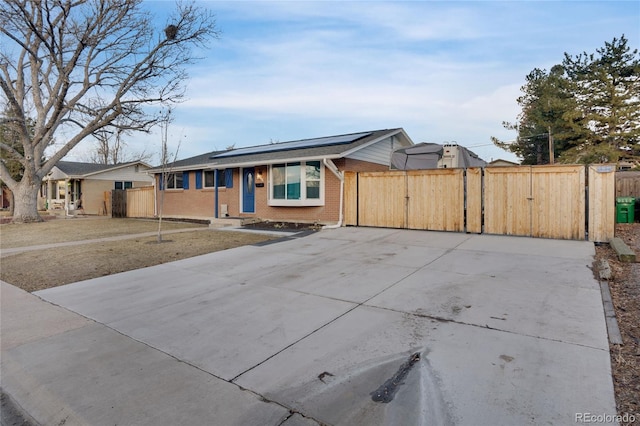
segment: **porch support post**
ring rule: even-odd
[[[65,179],[65,202],[64,200],[65,215],[69,215],[69,199],[71,195],[70,186],[70,181],[67,177],[67,179]]]
[[[47,210],[51,210],[51,204],[53,193],[53,185],[51,179],[48,179],[47,182],[46,201],[46,206]]]
[[[215,201],[214,214],[216,219],[219,218],[219,194],[218,189],[219,185],[218,180],[218,170],[214,168],[214,203]]]

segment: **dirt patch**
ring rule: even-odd
[[[30,292],[70,283],[182,259],[245,245],[256,244],[276,237],[262,234],[217,230],[202,226],[201,230],[163,234],[163,243],[157,243],[157,236],[96,243],[90,243],[3,255],[1,260],[0,279]],[[157,223],[144,221],[111,219],[92,222],[91,229],[75,228],[74,224],[82,223],[69,220],[63,220],[33,224],[1,225],[2,246],[21,247],[46,244],[52,241],[60,242],[98,238],[104,236],[130,235],[157,229]],[[164,230],[186,228],[193,228],[194,224],[170,223]]]
[[[596,262],[603,258],[608,261],[612,271],[612,278],[609,282],[616,317],[623,341],[623,345],[610,345],[613,378],[618,414],[622,415],[626,413],[635,415],[636,423],[620,423],[624,425],[640,424],[640,263],[624,263],[618,261],[614,250],[607,243],[596,247]],[[640,223],[633,224],[617,224],[615,235],[623,240],[640,257]]]
[[[278,221],[263,221],[243,225],[244,228],[251,229],[264,230],[287,231],[317,231],[321,230],[323,225],[315,223],[282,222]]]

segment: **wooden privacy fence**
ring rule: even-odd
[[[514,167],[375,172],[345,172],[345,224],[350,225],[497,234],[566,239],[585,239],[589,223],[589,241],[607,241],[614,236],[614,167],[606,165],[589,166],[589,191],[586,191],[586,167],[578,165],[572,166],[522,166]]]
[[[640,171],[624,171],[620,172],[616,172],[616,197],[631,197],[640,198]]]
[[[124,190],[115,190],[105,193],[105,206],[110,198],[111,217],[116,218],[123,218],[127,217],[138,218],[153,218],[155,215],[155,194],[153,185],[148,187],[132,188]]]
[[[153,218],[155,215],[155,188],[151,185],[146,187],[132,188],[126,190],[126,217],[145,218]]]

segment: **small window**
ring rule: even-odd
[[[134,186],[133,185],[131,181],[115,181],[115,184],[114,189],[119,190],[126,189],[130,189]]]
[[[321,175],[320,162],[318,161],[313,161],[309,162],[306,162],[306,199],[320,199],[320,173]]]
[[[183,189],[183,173],[179,172],[181,173],[169,173],[167,176],[167,189]]]
[[[211,188],[215,187],[215,175],[217,172],[217,182],[219,188],[225,187],[225,170],[224,169],[220,170],[216,170],[204,171],[204,188]]]

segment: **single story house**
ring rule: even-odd
[[[292,221],[327,224],[341,222],[342,215],[344,171],[389,171],[391,154],[396,148],[411,146],[413,142],[402,128],[395,128],[300,140],[207,153],[171,163],[164,168],[158,167],[149,170],[155,174],[157,193],[157,211],[166,217],[183,218],[204,218],[209,219],[231,217],[279,221]]]
[[[107,210],[104,193],[116,189],[125,189],[153,185],[153,176],[147,173],[151,166],[141,161],[137,161],[112,165],[79,162],[59,161],[43,180],[39,202],[41,206],[48,210],[62,210],[70,212],[81,208],[85,214],[106,214]]]

